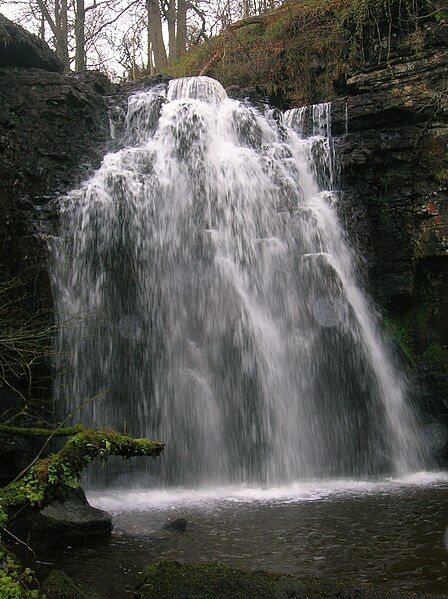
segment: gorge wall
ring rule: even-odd
[[[198,59],[184,59],[184,66],[173,74],[194,75],[207,63],[207,72],[233,87],[234,95],[265,98],[282,108],[306,102],[333,101],[332,130],[341,169],[341,214],[362,257],[366,283],[386,315],[386,327],[402,352],[405,365],[418,376],[420,400],[428,422],[448,425],[448,25],[442,18],[424,18],[413,31],[400,32],[381,26],[365,45],[362,58],[342,63],[329,48],[336,34],[331,33],[311,60],[302,60],[299,81],[298,60],[292,63],[293,54],[283,45],[275,56],[277,69],[273,75],[271,62],[266,69],[251,45],[251,76],[242,69],[227,71],[217,43]],[[52,233],[56,224],[55,199],[95,167],[110,144],[106,97],[118,91],[101,75],[87,73],[63,76],[60,65],[46,46],[0,16],[0,213],[0,263],[5,273],[14,274],[30,269],[34,272],[30,309],[40,304],[52,305],[47,277],[45,236]],[[280,27],[272,21],[235,30],[246,45],[260,34],[260,27],[271,28],[271,39],[283,38]],[[301,49],[308,37],[296,24],[294,42]],[[236,62],[237,53],[227,47],[226,60]]]

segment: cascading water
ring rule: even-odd
[[[271,485],[312,477],[350,475],[371,475],[417,469],[422,459],[414,418],[405,400],[405,384],[386,349],[371,308],[357,281],[354,260],[335,211],[334,168],[331,156],[329,109],[327,105],[287,113],[282,121],[272,110],[263,114],[242,103],[228,99],[220,84],[205,77],[171,81],[167,91],[161,88],[136,93],[129,98],[122,149],[105,157],[101,169],[62,202],[64,236],[54,244],[54,278],[58,311],[62,318],[76,316],[76,325],[61,330],[57,390],[68,412],[87,399],[98,396],[84,407],[80,416],[89,423],[166,441],[164,456],[146,467],[167,483],[187,484],[244,482]]]

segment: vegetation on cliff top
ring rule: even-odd
[[[387,60],[391,57],[394,45],[403,38],[409,39],[419,28],[424,19],[440,19],[446,11],[437,8],[428,0],[299,0],[285,3],[281,8],[266,14],[248,18],[231,25],[220,35],[193,47],[172,66],[169,72],[175,77],[207,74],[216,78],[226,87],[234,85],[252,86],[278,105],[284,107],[330,100],[340,92],[349,71],[356,70],[369,62]],[[414,39],[413,44],[417,50],[418,43]]]

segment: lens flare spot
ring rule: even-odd
[[[329,328],[338,326],[345,321],[347,314],[347,305],[343,300],[330,296],[322,296],[316,300],[313,306],[313,314],[314,318],[321,326]]]

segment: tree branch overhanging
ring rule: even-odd
[[[43,507],[55,499],[63,499],[70,489],[77,487],[79,477],[83,469],[98,456],[104,462],[110,454],[127,458],[142,456],[154,457],[159,455],[165,447],[164,443],[157,442],[146,439],[136,439],[114,432],[84,429],[72,437],[59,452],[38,461],[24,477],[12,483],[0,490],[0,526],[4,526],[8,520],[20,511],[36,506]]]

